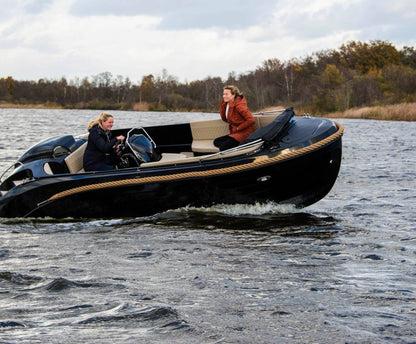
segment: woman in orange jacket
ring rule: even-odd
[[[238,146],[240,142],[247,138],[250,134],[254,132],[254,126],[255,120],[248,108],[246,99],[236,86],[229,85],[223,88],[223,101],[220,102],[220,113],[222,120],[228,123],[229,125],[230,134],[216,138],[214,141],[214,145],[218,147],[221,151]]]

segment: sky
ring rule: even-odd
[[[70,80],[93,76],[108,71],[114,76],[129,77],[132,83],[140,83],[143,76],[151,74],[155,76],[171,75],[181,82],[189,82],[210,77],[221,77],[224,81],[231,72],[242,74],[253,71],[268,59],[276,58],[283,62],[296,58],[301,59],[321,50],[336,49],[351,40],[366,42],[381,40],[390,42],[397,48],[416,45],[416,0],[410,0],[243,0],[27,0],[0,0],[0,78],[11,76],[17,80],[36,80],[43,78],[58,80],[64,77]]]

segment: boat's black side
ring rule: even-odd
[[[207,159],[193,159],[189,162],[162,164],[144,168],[136,167],[107,172],[67,173],[58,169],[58,173],[37,177],[29,176],[37,173],[34,167],[31,173],[21,167],[22,171],[28,175],[28,181],[13,187],[7,183],[1,187],[8,189],[0,199],[0,217],[8,217],[101,218],[146,216],[167,210],[187,206],[209,206],[223,203],[228,204],[241,203],[248,204],[271,201],[292,204],[298,207],[308,206],[322,199],[331,189],[337,178],[341,162],[341,148],[342,127],[328,120],[296,118],[278,142],[265,142],[253,151],[243,154],[218,155]],[[166,134],[174,128],[167,126],[146,128],[154,138],[159,139],[165,151],[183,151],[189,148],[191,140],[188,127],[184,125],[175,125],[175,130],[182,131],[180,143]],[[46,157],[41,156],[22,163],[30,166]],[[60,156],[53,158],[59,160]]]

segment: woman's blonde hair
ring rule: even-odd
[[[97,119],[90,122],[87,127],[87,130],[90,130],[93,126],[97,124],[102,128],[102,122],[103,122],[107,121],[110,117],[112,118],[114,117],[110,114],[102,112]]]
[[[233,85],[227,85],[223,87],[224,91],[225,89],[230,90],[231,94],[233,95],[242,97],[243,95],[237,87]]]

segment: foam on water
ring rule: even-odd
[[[295,213],[299,211],[294,205],[290,204],[278,204],[274,202],[269,202],[267,203],[256,203],[252,205],[244,204],[225,205],[221,205],[213,206],[211,210],[228,215],[234,216],[245,215],[260,215],[258,216],[269,214],[284,214]]]
[[[178,211],[186,210],[187,211],[191,211],[191,210],[209,213],[218,213],[230,216],[252,215],[254,216],[258,215],[258,216],[270,214],[283,214],[296,213],[299,211],[294,205],[290,204],[278,204],[274,202],[260,203],[256,202],[255,204],[222,204],[214,205],[210,207],[185,207]]]

